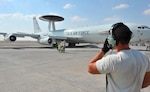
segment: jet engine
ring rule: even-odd
[[[16,36],[15,36],[12,34],[6,34],[4,37],[5,42],[6,41],[10,41],[12,42],[16,41]]]
[[[51,38],[48,37],[44,38],[38,39],[38,42],[41,44],[50,45],[54,42],[53,41]]]

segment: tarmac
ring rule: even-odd
[[[47,46],[43,45],[41,45],[33,41],[25,42],[27,41],[19,42],[9,43],[1,41],[0,44],[0,92],[105,92],[106,87],[105,78],[105,74],[99,75],[93,75],[88,73],[87,70],[87,66],[90,59],[100,50],[101,46],[102,45],[85,44],[79,45],[75,48],[66,48],[66,52],[64,53],[59,53],[56,48],[51,48]],[[142,47],[133,46],[130,48],[134,48],[140,50],[150,57],[150,51],[145,51],[146,47],[140,46]],[[150,92],[150,86],[146,88],[141,90],[141,92]]]

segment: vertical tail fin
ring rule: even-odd
[[[34,33],[42,32],[41,31],[41,30],[38,23],[35,16],[34,18],[33,16],[33,21],[34,29]]]

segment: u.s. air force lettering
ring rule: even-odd
[[[75,32],[67,32],[67,35],[89,35],[89,31],[77,31]]]

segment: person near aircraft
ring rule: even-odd
[[[150,41],[149,40],[145,43],[146,49],[146,50],[150,50]]]
[[[64,54],[65,50],[66,45],[64,44],[66,44],[65,40],[61,40],[63,41],[58,42],[58,46],[57,49],[60,53],[63,52]]]
[[[132,33],[129,28],[125,24],[121,23],[117,23],[113,25],[111,30],[111,34],[105,41],[102,50],[99,51],[90,61],[88,65],[88,72],[92,74],[106,74],[106,91],[109,92],[140,92],[140,88],[144,88],[150,85],[150,63],[149,59],[145,54],[140,52],[140,51],[132,49],[129,47],[129,43],[132,36]],[[110,49],[111,48],[115,48],[115,49],[117,53],[105,56],[104,56]]]
[[[62,44],[62,51],[64,54],[66,46],[66,41],[64,39],[61,44]]]

